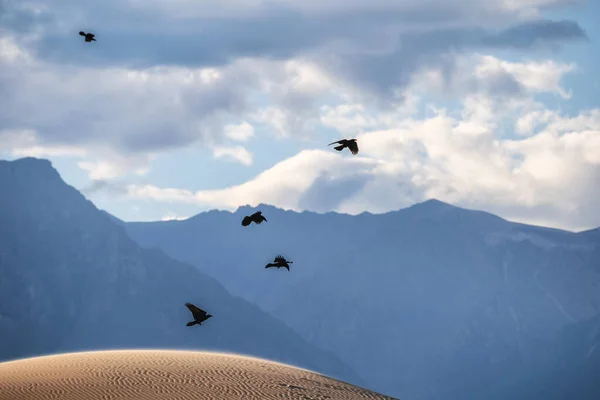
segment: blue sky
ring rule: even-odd
[[[49,158],[67,183],[80,190],[99,207],[127,221],[184,218],[209,209],[236,209],[239,205],[266,203],[287,209],[355,213],[390,211],[432,198],[467,207],[485,210],[513,220],[574,230],[600,226],[600,140],[599,26],[600,4],[589,1],[551,0],[430,1],[354,0],[325,2],[286,0],[124,1],[26,0],[0,3],[0,157],[8,159],[30,156]],[[344,137],[358,137],[361,151],[357,156],[334,150],[326,144]],[[98,42],[85,43],[77,33],[81,30],[96,32]]]

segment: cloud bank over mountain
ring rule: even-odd
[[[189,215],[189,205],[230,209],[244,204],[271,203],[285,208],[356,213],[389,211],[432,197],[467,206],[483,208],[511,219],[572,229],[600,226],[600,212],[591,199],[599,197],[600,107],[565,110],[577,97],[564,82],[567,77],[594,73],[560,57],[562,49],[590,42],[589,35],[576,20],[550,18],[548,13],[581,5],[568,0],[504,1],[333,1],[158,1],[88,2],[52,1],[3,2],[0,18],[0,93],[5,100],[0,108],[0,150],[14,156],[34,155],[69,160],[68,168],[87,174],[86,190],[109,209],[121,201],[130,206],[117,214],[129,220],[141,200],[158,220],[169,211]],[[181,160],[181,153],[204,148],[202,168],[209,168],[216,181],[200,185]],[[350,159],[323,146],[342,136],[358,136],[361,153]],[[84,26],[97,33],[98,42],[90,46],[73,37]],[[167,174],[169,169],[183,176],[177,184],[155,176]],[[226,176],[232,176],[228,184],[216,184]]]

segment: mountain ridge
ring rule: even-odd
[[[600,313],[600,295],[596,288],[600,283],[600,243],[592,237],[571,232],[511,222],[489,213],[464,209],[433,200],[391,213],[360,215],[301,213],[262,206],[200,214],[176,223],[149,222],[125,224],[129,233],[141,246],[158,246],[173,257],[197,266],[221,282],[232,292],[259,305],[262,309],[283,320],[309,341],[324,349],[330,349],[356,369],[376,390],[409,398],[428,398],[423,388],[430,384],[431,398],[468,398],[467,394],[491,386],[497,374],[527,373],[527,368],[542,368],[545,348],[536,345],[536,339],[551,347],[553,335],[567,325]],[[279,280],[277,274],[260,273],[260,269],[278,253],[294,261],[285,281]],[[269,222],[247,227],[239,226],[243,216],[260,209]],[[386,367],[378,372],[364,368],[376,360]],[[244,254],[242,260],[230,260],[228,254]],[[372,343],[373,350],[362,349],[363,343]],[[463,378],[470,375],[481,387]]]
[[[258,210],[263,210],[264,215],[273,210],[288,213],[301,215],[305,214],[341,217],[362,217],[367,216],[392,217],[406,212],[418,210],[431,217],[432,214],[442,214],[447,211],[478,213],[499,221],[502,221],[521,226],[526,229],[532,230],[541,229],[547,231],[553,231],[557,233],[592,233],[596,231],[600,231],[600,227],[582,231],[572,231],[565,229],[551,227],[540,225],[535,225],[509,220],[487,211],[473,208],[462,207],[433,198],[432,198],[405,207],[380,213],[372,213],[368,211],[364,211],[358,214],[352,214],[342,213],[334,211],[322,212],[307,210],[298,211],[291,209],[282,208],[271,204],[264,203],[260,203],[256,206],[252,206],[248,204],[242,205],[233,210],[217,209],[212,209],[200,212],[184,219],[171,220],[167,221],[158,220],[130,221],[125,221],[113,216],[116,219],[124,223],[174,223],[196,219],[204,215],[211,213],[222,213],[231,215],[246,214],[250,214]]]
[[[143,249],[130,238],[123,225],[118,224],[109,214],[100,210],[82,194],[64,181],[48,160],[29,158],[13,161],[0,161],[0,267],[0,336],[4,345],[0,347],[0,359],[7,360],[29,356],[80,350],[122,348],[177,348],[219,350],[258,356],[306,368],[364,386],[362,378],[335,355],[310,344],[284,323],[237,296],[231,294],[216,280],[190,265],[172,259],[160,249]],[[200,327],[191,328],[184,326],[192,317],[183,304],[190,301],[210,311],[215,317]]]

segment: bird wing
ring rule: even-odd
[[[252,218],[249,216],[245,216],[242,221],[242,226],[247,226],[252,222]]]
[[[185,303],[185,305],[190,311],[195,319],[200,319],[200,318],[205,316],[207,312],[190,303]]]
[[[85,32],[81,31],[80,30],[79,35],[84,36],[85,36]]]
[[[328,146],[334,144],[338,143],[340,144],[344,144],[346,141],[346,139],[341,139],[343,140],[340,140],[333,142],[329,144],[328,145]]]
[[[285,262],[285,258],[283,256],[279,255],[278,255],[274,258],[274,262],[277,263],[281,262]]]
[[[353,155],[358,154],[359,151],[357,142],[355,141],[351,141],[348,145],[348,147]]]

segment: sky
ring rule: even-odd
[[[182,219],[210,209],[234,210],[243,205],[271,204],[284,209],[355,214],[390,212],[433,198],[463,207],[484,210],[514,221],[578,231],[600,226],[600,53],[599,2],[572,0],[333,0],[327,2],[311,0],[0,0],[0,159],[14,159],[29,156],[49,159],[65,180],[101,208],[126,221]],[[336,151],[326,144],[342,138],[358,138],[359,155]],[[94,32],[98,41],[86,44],[78,31]]]

